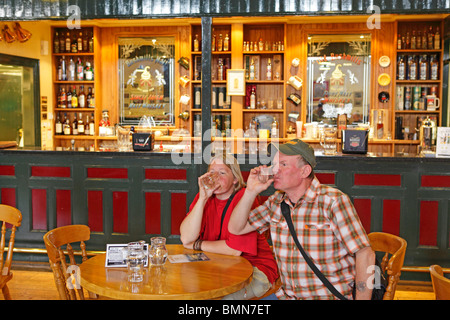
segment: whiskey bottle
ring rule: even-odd
[[[440,49],[440,40],[441,42],[440,38],[439,27],[437,27],[436,30],[436,32],[434,36],[434,49]]]
[[[93,34],[91,31],[88,42],[89,52],[92,53],[94,52],[94,43]]]
[[[65,88],[63,87],[59,89],[61,89],[60,102],[60,106],[58,107],[63,108],[67,108],[67,96],[65,90]]]
[[[422,35],[422,49],[426,49],[425,50],[428,48],[427,45],[428,40],[427,37],[427,32],[426,28],[425,28]]]
[[[212,52],[216,51],[216,36],[217,35],[213,34],[211,46],[211,50]]]
[[[68,120],[67,115],[68,114],[64,113],[64,117],[65,117],[63,125],[63,131],[64,135],[71,135],[71,127],[69,119]]]
[[[59,49],[60,53],[64,53],[65,51],[65,41],[64,34],[61,30],[60,35],[58,40],[59,42]]]
[[[84,92],[84,86],[82,85],[79,90],[78,97],[78,104],[80,108],[85,108],[86,106],[86,96]]]
[[[95,129],[94,116],[95,115],[91,114],[91,119],[89,123],[89,131],[91,136],[95,135]]]
[[[56,53],[60,53],[59,44],[59,35],[58,31],[56,31],[54,36],[53,43],[53,52]]]
[[[422,49],[422,40],[421,31],[418,31],[418,34],[416,40],[416,48],[418,49]]]
[[[63,134],[62,127],[62,122],[60,120],[60,116],[58,113],[57,118],[55,125],[55,134],[57,135],[61,135]]]
[[[222,34],[219,34],[219,37],[217,45],[217,51],[223,51],[223,41]]]
[[[434,36],[432,26],[430,26],[429,29],[427,37],[428,41],[427,40],[427,45],[428,49],[433,49],[434,43]]]
[[[404,105],[404,110],[411,110],[411,87],[405,87]]]
[[[83,40],[82,33],[80,30],[79,35],[77,39],[77,51],[79,52],[83,52]]]
[[[220,57],[218,60],[218,65],[217,72],[218,80],[224,80],[224,75],[223,77],[224,71],[223,61]]]
[[[75,86],[73,86],[72,95],[72,108],[78,108],[78,97],[77,95]]]
[[[410,34],[411,33],[407,32],[406,37],[406,47],[404,48],[408,49],[411,49],[411,43]]]
[[[397,79],[400,80],[405,80],[405,70],[406,72],[404,56],[402,55],[401,54],[398,58],[397,67]]]
[[[89,40],[87,30],[84,34],[84,36],[82,40],[82,46],[83,52],[89,52]]]
[[[66,102],[67,100],[67,108],[72,108],[72,91],[71,93],[70,88],[68,88],[67,93],[66,100],[67,98]]]
[[[70,53],[71,51],[71,46],[70,33],[71,32],[67,31],[65,41],[65,51],[66,53]]]
[[[79,113],[79,117],[77,127],[79,136],[80,135],[84,135],[85,133],[85,125],[83,120],[82,119],[82,113]]]
[[[262,38],[260,38],[258,44],[258,49],[259,51],[263,51],[264,49],[264,44]]]
[[[249,80],[255,80],[255,67],[253,57],[251,60],[250,67],[249,76]]]
[[[223,50],[224,51],[229,51],[229,40],[230,40],[228,35],[227,33],[224,39]]]
[[[419,80],[428,80],[429,67],[428,64],[428,59],[427,55],[423,54],[425,55],[421,55],[419,65]]]
[[[416,36],[414,29],[412,32],[411,41],[411,49],[416,49],[416,42],[417,44],[416,39],[417,39]]]
[[[71,53],[77,53],[78,51],[78,44],[76,34],[73,34],[73,36],[71,44]]]
[[[74,135],[78,135],[78,125],[77,116],[75,112],[74,115],[74,119],[72,123],[72,134]]]
[[[416,55],[412,55],[408,56],[408,80],[417,80],[417,59]]]
[[[256,107],[256,93],[254,88],[253,87],[251,92],[250,99],[250,109],[255,109]]]
[[[438,80],[439,76],[438,71],[438,62],[437,55],[433,54],[432,56],[431,54],[430,65],[430,79],[433,80]]]
[[[86,119],[84,127],[84,134],[87,135],[91,135],[89,121],[89,115],[86,115]]]
[[[196,34],[194,40],[194,52],[198,52],[199,50],[199,41],[198,34]]]

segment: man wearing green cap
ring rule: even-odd
[[[264,183],[258,178],[261,167],[252,168],[248,178],[246,190],[238,205],[234,209],[229,222],[229,231],[234,234],[243,234],[256,230],[261,233],[270,228],[271,236],[282,284],[276,295],[278,299],[336,299],[335,295],[331,293],[309,267],[296,246],[281,211],[282,201],[288,204],[297,236],[304,249],[317,267],[333,286],[348,299],[352,299],[353,286],[356,286],[356,299],[371,299],[373,274],[367,270],[373,270],[375,255],[355,210],[348,196],[337,189],[320,184],[313,172],[316,162],[313,148],[299,139],[295,139],[281,145],[272,144],[268,146],[276,152],[272,162],[274,177]],[[251,211],[251,205],[258,194],[267,189],[273,183],[277,191],[260,206]]]

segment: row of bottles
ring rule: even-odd
[[[424,54],[422,55],[399,55],[397,59],[397,80],[439,80],[439,60],[437,54],[428,55]]]
[[[84,30],[76,29],[72,30],[62,29],[56,29],[53,40],[53,53],[94,53],[93,31],[90,29]]]
[[[72,85],[72,90],[70,90],[70,85],[67,89],[63,86],[59,86],[59,92],[57,98],[57,108],[95,108],[95,95],[93,87],[88,87],[88,91],[86,95],[83,84],[78,88],[78,92],[76,91],[76,87]]]
[[[263,97],[258,98],[257,91],[257,85],[247,85],[246,92],[246,96],[245,103],[247,109],[283,109],[283,100],[279,97],[269,97],[267,101]]]
[[[91,135],[91,136],[95,135],[95,128],[94,117],[93,112],[90,117],[86,114],[86,121],[83,121],[82,113],[79,113],[79,116],[77,120],[77,115],[75,112],[72,122],[69,118],[65,112],[63,121],[60,119],[60,115],[58,112],[57,119],[55,125],[55,134],[58,135]]]
[[[228,34],[227,35],[226,33],[224,38],[221,32],[218,37],[214,34],[213,34],[211,42],[211,51],[215,52],[216,50],[217,52],[230,51],[231,49],[231,43],[230,38]],[[198,34],[195,34],[193,42],[193,52],[197,52],[201,51],[201,39],[200,39]]]
[[[84,64],[82,60],[79,56],[75,62],[73,57],[69,57],[69,61],[66,61],[66,57],[64,55],[59,62],[57,73],[57,81],[94,81],[94,71],[90,61],[85,61]]]
[[[434,105],[430,105],[435,102],[432,97],[436,97],[437,93],[437,87],[435,86],[430,87],[424,86],[397,86],[396,109],[399,110],[433,110]]]
[[[244,41],[243,46],[243,51],[246,52],[270,51],[284,51],[284,42],[282,41],[272,41],[274,42],[267,41],[263,42],[262,38],[260,38],[259,41]]]
[[[423,31],[417,30],[408,31],[403,34],[398,34],[397,43],[397,50],[406,49],[414,49],[430,50],[434,49],[438,50],[441,46],[441,36],[439,31],[439,27],[436,27],[435,33],[432,26],[428,28],[425,27]]]

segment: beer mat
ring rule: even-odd
[[[9,148],[17,147],[17,142],[13,141],[0,141],[0,149],[4,149]]]
[[[168,256],[168,260],[172,263],[182,263],[191,262],[202,261],[206,261],[211,260],[203,253],[194,253],[190,254],[186,254],[170,255]]]

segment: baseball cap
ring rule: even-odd
[[[275,150],[287,155],[298,155],[302,156],[305,161],[313,168],[316,166],[316,159],[314,153],[314,149],[308,144],[304,142],[299,139],[294,139],[282,144],[278,144],[270,143],[268,146],[268,151],[273,155],[276,153],[271,151]]]

